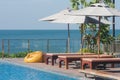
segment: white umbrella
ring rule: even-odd
[[[95,17],[92,17],[88,16],[90,17],[82,16],[68,15],[65,14],[71,14],[72,11],[72,13],[77,11],[73,10],[71,10],[65,9],[67,10],[63,10],[57,13],[47,17],[46,17],[38,20],[41,21],[49,21],[55,23],[53,22],[58,23],[75,23],[73,24],[80,23],[93,23],[98,24],[99,23],[99,19]],[[110,22],[104,19],[102,19],[101,22],[103,24],[112,24]]]
[[[68,25],[68,43],[67,47],[68,45],[68,50],[67,50],[69,53],[70,49],[70,38],[69,25],[71,23],[75,23],[73,24],[80,23],[99,23],[99,21],[96,17],[92,17],[78,16],[70,15],[66,15],[64,14],[69,14],[73,11],[71,10],[62,10],[64,11],[60,11],[60,12],[47,17],[40,19],[39,20],[39,21],[43,20],[41,21],[49,21],[53,23],[67,23]],[[104,24],[110,24],[110,22],[106,20],[104,20],[102,18],[101,23]]]
[[[99,24],[99,19],[96,17],[92,17],[88,16],[90,17],[84,16],[78,16],[68,15],[64,15],[64,17],[59,18],[52,20],[48,20],[51,21],[53,23],[70,23],[75,24],[79,23],[83,24],[84,23],[88,23]],[[103,24],[113,24],[107,20],[103,19],[102,18],[100,23]]]
[[[120,16],[120,11],[116,10],[118,9],[113,8],[109,8],[109,6],[108,6],[103,3],[97,3],[95,4],[91,4],[91,6],[89,7],[84,8],[79,10],[73,11],[71,11],[71,15],[85,16]]]
[[[109,6],[108,6],[103,3],[95,3],[97,4],[92,4],[91,6],[80,10],[72,11],[69,15],[83,16],[98,16],[99,18],[99,22],[101,21],[101,17],[104,16],[120,16],[120,11],[118,11],[118,10],[113,8],[109,8]],[[100,22],[99,24],[99,30],[98,34],[99,32],[97,41],[98,49],[98,55],[100,53]]]
[[[61,18],[64,17],[64,14],[69,14],[69,10],[67,9],[65,10],[63,10],[57,13],[44,18],[38,20],[41,21],[52,21],[61,17]]]

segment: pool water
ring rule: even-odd
[[[6,62],[0,62],[0,80],[77,80],[79,79],[68,76],[55,73],[45,71],[41,70],[34,69],[26,67],[20,66]]]

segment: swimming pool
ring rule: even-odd
[[[68,76],[55,73],[51,72],[49,72],[41,70],[34,69],[22,66],[17,66],[19,65],[12,64],[8,62],[0,62],[0,80],[81,80],[73,77]]]

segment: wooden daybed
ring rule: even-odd
[[[62,62],[66,63],[65,64],[65,69],[66,69],[70,68],[68,67],[70,62],[75,61],[81,61],[83,57],[84,58],[98,58],[98,56],[99,55],[79,55],[75,56],[77,55],[74,55],[70,56],[58,56],[59,62],[59,68],[63,67],[62,66]],[[102,58],[113,58],[113,56],[111,55],[100,55],[99,57]]]
[[[85,69],[85,65],[89,65],[90,69],[95,69],[96,66],[100,64],[106,65],[107,64],[111,64],[113,68],[114,66],[114,64],[120,63],[120,58],[82,58],[82,69]]]
[[[73,56],[82,55],[79,53],[49,53],[45,54],[45,59],[44,60],[46,64],[49,64],[49,60],[51,60],[51,65],[55,65],[53,64],[55,63],[57,58],[59,57],[57,56]],[[87,53],[83,55],[87,55],[86,54],[88,55],[92,55],[94,53]]]
[[[104,80],[108,79],[107,80],[111,79],[109,80],[120,80],[120,79],[119,75],[115,75],[114,72],[112,75],[112,72],[105,71],[103,70],[104,71],[98,70],[92,70],[88,69],[84,70],[80,69],[79,72],[84,74],[86,78],[87,76],[89,79],[88,75],[91,75],[95,78],[99,77],[100,78],[102,78],[102,80],[104,79]],[[95,80],[97,80],[96,78]],[[109,71],[110,71],[110,70],[109,69]],[[100,80],[101,79],[99,79],[99,80]]]

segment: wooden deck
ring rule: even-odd
[[[103,77],[106,78],[112,78],[114,80],[120,80],[120,67],[118,68],[108,68],[105,70],[94,70],[88,71],[91,69],[87,70],[89,69],[84,70],[80,70],[80,68],[75,66],[76,65],[71,65],[70,64],[69,69],[66,70],[65,68],[59,68],[58,64],[53,65],[55,66],[49,65],[44,64],[46,63],[27,63],[23,62],[23,58],[10,58],[8,60],[8,58],[3,60],[8,61],[9,61],[9,62],[21,65],[30,67],[38,69],[42,69],[54,72],[55,72],[59,73],[57,72],[71,76],[77,77],[81,77],[84,78],[80,80],[96,80],[94,79],[85,79],[84,73],[85,74],[91,74],[93,76]],[[106,80],[106,79],[102,79],[105,80]],[[101,78],[100,80],[102,80]],[[107,79],[108,80],[110,79]]]

